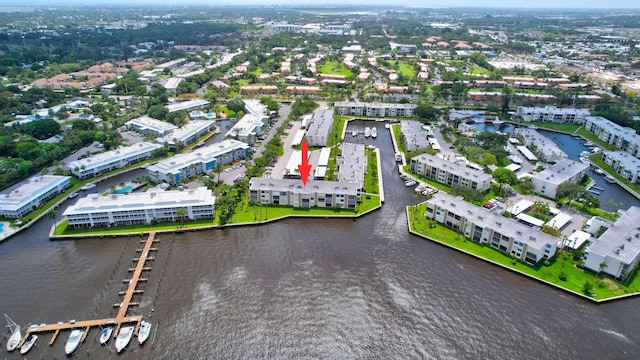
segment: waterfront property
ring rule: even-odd
[[[126,122],[125,125],[128,130],[132,129],[144,135],[153,134],[156,136],[163,136],[168,134],[174,130],[178,128],[178,127],[170,123],[152,118],[146,115],[133,119]]]
[[[556,252],[558,239],[529,226],[505,217],[495,210],[489,210],[464,201],[462,197],[455,197],[443,192],[439,192],[427,201],[425,216],[459,232],[472,241],[480,243],[486,243],[491,247],[534,266],[541,260],[552,258]]]
[[[587,268],[595,272],[604,272],[618,279],[625,279],[635,268],[640,261],[640,227],[638,221],[640,218],[640,208],[633,206],[626,211],[599,237],[590,244],[585,250],[585,255],[583,265]]]
[[[162,147],[162,145],[156,143],[142,142],[130,146],[120,147],[114,150],[96,154],[79,160],[69,162],[67,166],[75,176],[81,179],[90,178],[109,171],[125,167],[130,164],[149,159],[153,156],[153,151]]]
[[[320,108],[315,110],[307,129],[305,136],[310,147],[311,146],[326,146],[329,136],[333,130],[334,110],[327,108]]]
[[[400,121],[400,129],[405,146],[408,152],[431,147],[431,142],[429,141],[429,137],[434,135],[431,129],[423,123],[418,121]]]
[[[548,122],[561,123],[566,122],[584,124],[585,117],[590,115],[589,109],[558,108],[554,106],[536,107],[531,107],[517,106],[516,116],[523,121],[542,122]]]
[[[190,120],[187,124],[168,133],[162,137],[158,138],[154,141],[160,144],[167,144],[172,152],[179,149],[186,145],[196,142],[198,138],[204,135],[215,128],[215,122],[204,120]]]
[[[364,144],[344,143],[340,146],[340,153],[336,161],[336,164],[338,168],[338,182],[357,184],[359,189],[363,189],[365,173],[367,168],[367,159],[365,155],[365,148]]]
[[[29,213],[37,208],[48,200],[63,192],[67,188],[71,186],[70,179],[72,178],[68,176],[46,175],[38,175],[23,181],[18,184],[3,191],[0,195],[0,216],[11,218],[19,218]]]
[[[249,183],[249,200],[251,204],[264,204],[290,206],[297,208],[312,208],[310,207],[353,209],[355,210],[359,195],[359,185],[355,183],[348,183],[332,181],[321,181],[309,180],[304,187],[300,179],[278,179],[252,178]]]
[[[268,117],[263,114],[258,114],[248,113],[243,116],[226,134],[227,137],[232,137],[240,141],[242,141],[252,145],[256,142],[256,137],[262,135],[263,127],[268,122]]]
[[[338,115],[352,115],[378,117],[413,117],[413,112],[417,106],[416,104],[383,103],[349,102],[335,102],[335,108]]]
[[[640,135],[638,135],[634,129],[620,126],[605,118],[598,116],[589,116],[585,118],[584,128],[597,136],[601,140],[616,147],[617,148],[628,153],[637,158],[640,158]]]
[[[451,187],[459,185],[464,186],[468,186],[479,191],[485,191],[490,188],[492,176],[483,172],[447,161],[435,156],[427,154],[423,154],[418,156],[411,158],[410,165],[410,171]]]
[[[150,224],[154,221],[174,221],[188,219],[194,220],[204,218],[213,218],[215,198],[210,190],[203,186],[196,189],[165,191],[161,189],[155,188],[143,193],[133,193],[125,195],[119,194],[113,194],[106,196],[94,194],[81,198],[73,205],[67,208],[62,215],[67,219],[69,228],[102,227],[141,224]],[[185,209],[182,215],[180,209]]]
[[[539,173],[533,174],[531,177],[532,182],[535,186],[535,192],[550,198],[556,198],[558,187],[567,182],[578,183],[586,176],[589,169],[589,164],[573,161],[575,160],[565,159],[553,165]]]
[[[629,153],[621,151],[604,151],[602,161],[612,168],[620,175],[630,182],[636,184],[640,184],[640,159],[632,156]]]
[[[526,147],[533,149],[532,152],[541,160],[548,163],[555,163],[567,159],[568,155],[560,149],[558,145],[550,139],[544,136],[534,129],[528,128],[515,128],[515,134],[518,135]]]
[[[165,159],[147,168],[151,179],[155,182],[163,181],[172,185],[178,184],[184,180],[200,174],[209,173],[213,172],[217,164],[224,165],[233,161],[244,159],[249,156],[249,146],[242,142],[231,139],[227,139],[209,146],[199,148],[191,152],[176,155],[170,158]]]

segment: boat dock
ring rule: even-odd
[[[148,271],[152,268],[146,265],[147,261],[152,261],[156,258],[148,255],[151,251],[157,251],[157,247],[151,247],[160,240],[155,240],[155,232],[151,231],[147,239],[140,242],[145,244],[142,249],[137,249],[135,253],[140,253],[139,257],[132,260],[137,261],[136,267],[128,269],[128,274],[132,272],[131,277],[124,280],[129,284],[126,291],[119,292],[118,295],[123,296],[122,302],[113,305],[119,308],[116,316],[112,318],[79,321],[73,320],[66,322],[60,322],[53,324],[47,324],[33,325],[27,328],[26,334],[20,342],[19,347],[26,341],[30,334],[37,333],[54,332],[48,344],[52,346],[61,331],[77,328],[84,328],[85,331],[81,342],[85,341],[91,327],[116,326],[114,334],[118,334],[120,328],[122,324],[135,323],[135,332],[137,334],[143,316],[127,316],[127,312],[130,307],[139,305],[132,301],[134,295],[143,293],[143,290],[137,288],[138,283],[148,280],[140,277],[143,271]]]

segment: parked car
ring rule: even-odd
[[[496,205],[494,205],[490,203],[486,203],[482,205],[482,206],[487,209],[491,209]]]

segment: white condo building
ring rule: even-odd
[[[146,115],[133,119],[126,122],[125,124],[127,131],[132,129],[144,135],[151,134],[155,134],[158,136],[163,136],[169,133],[178,128],[178,127],[170,123],[152,118]]]
[[[458,185],[470,187],[478,191],[485,191],[489,189],[492,177],[489,174],[444,160],[438,157],[427,154],[423,154],[418,156],[411,158],[410,165],[410,171],[417,174],[424,176],[430,179],[447,185],[453,187]]]
[[[565,122],[578,123],[584,123],[586,116],[590,115],[589,109],[558,108],[554,106],[536,107],[531,107],[517,106],[516,116],[524,121],[543,122],[550,122],[561,123]]]
[[[344,142],[340,147],[340,153],[336,160],[336,164],[338,167],[338,182],[353,183],[357,184],[359,189],[362,189],[364,185],[364,179],[367,168],[367,158],[365,154],[365,144],[357,144]]]
[[[556,198],[558,187],[562,184],[569,182],[576,183],[580,182],[587,173],[589,168],[589,164],[583,163],[568,159],[565,159],[538,173],[532,175],[531,180],[535,187],[535,192],[547,197],[554,199]]]
[[[121,168],[134,163],[149,159],[153,156],[153,151],[162,147],[162,145],[156,143],[142,142],[130,146],[122,147],[109,151],[92,155],[88,157],[74,161],[69,162],[67,166],[75,176],[81,179],[91,178],[109,171]]]
[[[92,194],[83,198],[79,198],[75,204],[67,208],[63,214],[71,228],[92,227],[102,227],[141,224],[151,224],[154,220],[159,222],[168,221],[182,221],[181,216],[177,210],[181,208],[187,210],[184,218],[194,220],[204,218],[213,218],[215,198],[211,190],[203,186],[196,189],[164,191],[160,189],[151,189],[145,193],[115,194],[104,196],[100,194]]]
[[[416,104],[383,103],[347,102],[336,102],[334,106],[338,115],[353,115],[377,117],[413,117],[413,112],[417,106]]]
[[[614,145],[617,148],[628,153],[637,158],[640,158],[640,135],[638,135],[634,129],[618,125],[605,118],[597,116],[589,116],[585,118],[584,128],[587,130],[595,134],[600,139],[607,143]]]
[[[467,238],[477,243],[487,243],[491,247],[534,266],[543,259],[551,259],[555,254],[559,239],[534,229],[529,226],[503,216],[498,212],[480,207],[464,201],[462,197],[455,197],[443,192],[439,192],[427,201],[427,208],[425,216],[460,232]]]
[[[168,143],[170,150],[177,150],[187,145],[195,142],[199,137],[203,136],[213,129],[215,128],[215,122],[204,120],[191,120],[185,125],[179,128],[177,128],[162,137],[155,139],[155,142],[162,144]]]
[[[525,146],[530,149],[534,149],[531,151],[541,160],[548,163],[555,163],[567,159],[568,155],[563,151],[560,148],[557,144],[534,129],[526,128],[515,128],[515,134],[519,135]]]
[[[599,237],[585,249],[583,265],[587,268],[595,272],[601,272],[606,273],[618,279],[624,279],[631,273],[640,261],[640,225],[638,220],[640,219],[640,208],[632,206],[611,226]]]
[[[217,163],[219,163],[223,165],[237,160],[245,159],[249,154],[249,146],[242,142],[230,139],[227,139],[209,146],[196,149],[192,152],[178,154],[170,158],[161,161],[147,168],[151,179],[155,182],[163,181],[172,185],[178,184],[185,179],[201,174],[213,172]]]
[[[254,114],[246,114],[230,129],[226,135],[249,144],[254,144],[256,141],[256,137],[262,135],[264,124],[268,121],[268,117],[266,115]]]
[[[355,209],[358,200],[359,192],[359,185],[355,183],[347,183],[332,181],[323,181],[309,180],[305,187],[300,179],[278,179],[252,178],[249,183],[250,192],[249,197],[250,203],[255,204],[257,203],[286,206],[292,206],[296,208],[302,208],[321,207],[326,208],[337,207],[347,209]]]
[[[429,137],[434,135],[431,128],[418,121],[401,121],[400,124],[402,138],[408,151],[414,151],[420,149],[430,148],[431,144]]]
[[[611,167],[620,175],[632,183],[640,184],[640,159],[632,156],[629,153],[621,151],[604,151],[602,160]]]
[[[165,106],[171,112],[181,111],[183,110],[190,111],[198,109],[203,110],[209,107],[210,103],[208,100],[196,99],[191,100],[172,103]]]
[[[320,108],[315,110],[310,124],[307,126],[306,136],[309,146],[319,147],[326,146],[329,137],[333,129],[334,115],[334,110],[327,108]]]
[[[23,181],[16,185],[7,189],[0,194],[0,216],[11,218],[19,218],[38,208],[42,204],[61,193],[67,188],[71,186],[70,181],[71,177],[67,176],[44,175],[42,176],[35,176]]]

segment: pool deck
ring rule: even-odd
[[[13,228],[11,227],[9,222],[3,222],[5,221],[1,222],[0,223],[1,225],[2,223],[2,230],[0,233],[0,242],[1,242],[12,235],[17,232],[19,228]]]

